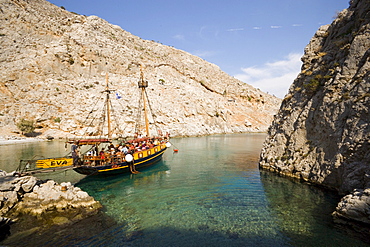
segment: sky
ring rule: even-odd
[[[48,1],[69,11],[88,16],[95,15],[143,39],[156,41],[190,53],[200,57],[207,61],[215,64],[228,74],[263,91],[281,98],[287,93],[290,86],[299,73],[302,64],[300,60],[303,54],[304,49],[320,26],[330,24],[338,13],[349,6],[349,0],[104,0],[50,0]]]

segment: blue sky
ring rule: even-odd
[[[123,29],[146,40],[153,40],[189,52],[217,65],[228,74],[271,94],[283,98],[293,81],[300,71],[300,58],[303,54],[304,48],[316,31],[321,25],[330,24],[338,12],[349,7],[349,0],[104,0],[50,0],[50,2],[58,6],[64,6],[66,10],[85,15],[96,15],[113,24],[119,25]]]

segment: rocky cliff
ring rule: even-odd
[[[138,109],[138,95],[137,84],[140,74],[139,64],[143,64],[145,79],[149,82],[148,93],[152,109],[160,128],[170,132],[172,136],[185,136],[267,130],[281,101],[275,97],[262,92],[226,74],[216,66],[186,52],[151,41],[141,39],[125,31],[121,27],[110,24],[97,16],[84,16],[72,13],[43,0],[0,0],[0,127],[4,133],[16,130],[15,124],[22,118],[35,121],[40,133],[52,135],[80,135],[85,132],[87,126],[84,122],[98,95],[105,87],[105,73],[109,74],[110,87],[116,90],[123,97],[117,105],[123,109],[115,112],[120,124],[128,134],[133,134],[135,116]]]
[[[342,192],[349,192],[356,188],[363,188],[370,187],[370,128],[369,124],[370,90],[370,64],[369,60],[370,50],[370,0],[365,0],[352,1],[349,8],[341,12],[331,25],[321,26],[305,49],[302,70],[294,82],[271,126],[261,154],[260,167],[264,168],[326,186]]]
[[[302,70],[291,87],[270,127],[260,158],[260,167],[282,174],[325,186],[343,193],[347,193],[356,189],[363,190],[370,187],[370,116],[369,112],[370,102],[370,0],[351,0],[349,8],[340,13],[331,25],[321,26],[305,49]],[[364,212],[363,217],[369,217],[370,200],[366,200],[356,204],[362,208],[355,213],[358,215]],[[343,208],[344,203],[340,205],[342,215],[345,214]]]

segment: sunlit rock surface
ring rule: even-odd
[[[331,25],[321,26],[305,49],[305,53],[302,58],[303,64],[301,72],[294,82],[285,98],[268,132],[268,136],[264,144],[260,159],[260,168],[268,170],[314,183],[336,190],[342,194],[351,192],[355,189],[365,190],[370,187],[370,110],[370,63],[369,58],[370,52],[370,0],[352,0],[348,9],[341,11]],[[370,212],[368,207],[364,212],[369,218]],[[347,215],[355,220],[354,215]]]
[[[96,16],[85,16],[69,12],[44,0],[21,1],[0,0],[0,46],[2,47],[0,55],[0,135],[10,135],[17,131],[16,123],[22,118],[36,121],[37,131],[44,136],[62,137],[94,133],[97,129],[85,120],[106,85],[105,74],[109,73],[109,85],[122,98],[118,101],[113,101],[114,119],[119,123],[119,127],[126,135],[133,135],[138,114],[139,92],[137,85],[140,75],[140,64],[142,64],[145,78],[149,84],[147,90],[154,119],[150,119],[151,130],[159,128],[173,136],[191,136],[221,133],[229,133],[266,131],[278,109],[281,100],[240,81],[222,71],[217,66],[186,52],[152,41],[144,40]]]
[[[60,224],[64,224],[77,221],[86,217],[97,213],[101,207],[100,203],[79,188],[72,185],[68,182],[59,184],[51,180],[45,181],[39,180],[32,176],[17,177],[14,173],[1,172],[0,179],[0,216],[4,216],[13,219],[21,218],[25,216],[30,216],[47,225]]]

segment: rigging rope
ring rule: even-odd
[[[91,113],[92,114],[94,110],[94,109],[99,102],[100,99],[99,98],[95,101],[97,102],[94,104],[92,109],[89,113],[86,118],[83,122],[84,123],[86,123]]]
[[[95,126],[93,124],[97,116],[93,116],[93,117],[88,125],[87,123],[90,117],[94,112],[95,107],[97,106],[101,97],[99,98],[98,96],[98,99],[97,99],[95,104],[93,105],[92,109],[89,113],[86,118],[83,122],[83,124],[87,125],[87,127],[90,127]],[[87,130],[88,130],[86,127],[85,131],[82,136],[87,136]],[[103,106],[104,108],[104,105]]]
[[[162,133],[162,130],[158,127],[156,119],[156,115],[154,115],[149,99],[148,94],[147,96],[147,92],[145,89],[145,93],[148,104],[148,107],[150,111],[154,124],[154,126],[155,126],[158,136],[161,131]]]
[[[112,114],[113,118],[114,116],[115,122],[114,120],[115,124],[115,128],[112,131],[116,129],[119,133],[118,135],[120,138],[120,136],[122,132],[122,131],[119,126],[118,116],[115,114],[115,110],[114,110],[112,102],[110,100],[109,104],[110,102],[110,107]]]
[[[122,104],[120,100],[117,100],[118,104],[120,105],[120,109],[122,109],[122,116],[123,116],[125,112],[124,108],[125,110],[125,108]],[[124,132],[126,129],[128,125],[127,123],[125,126],[121,131],[121,133],[125,133]],[[123,123],[125,123],[124,120]],[[118,121],[117,122],[118,124]]]
[[[137,117],[136,119],[135,130],[135,134],[140,132],[141,126],[141,113],[143,109],[142,108],[142,97],[139,97]]]

